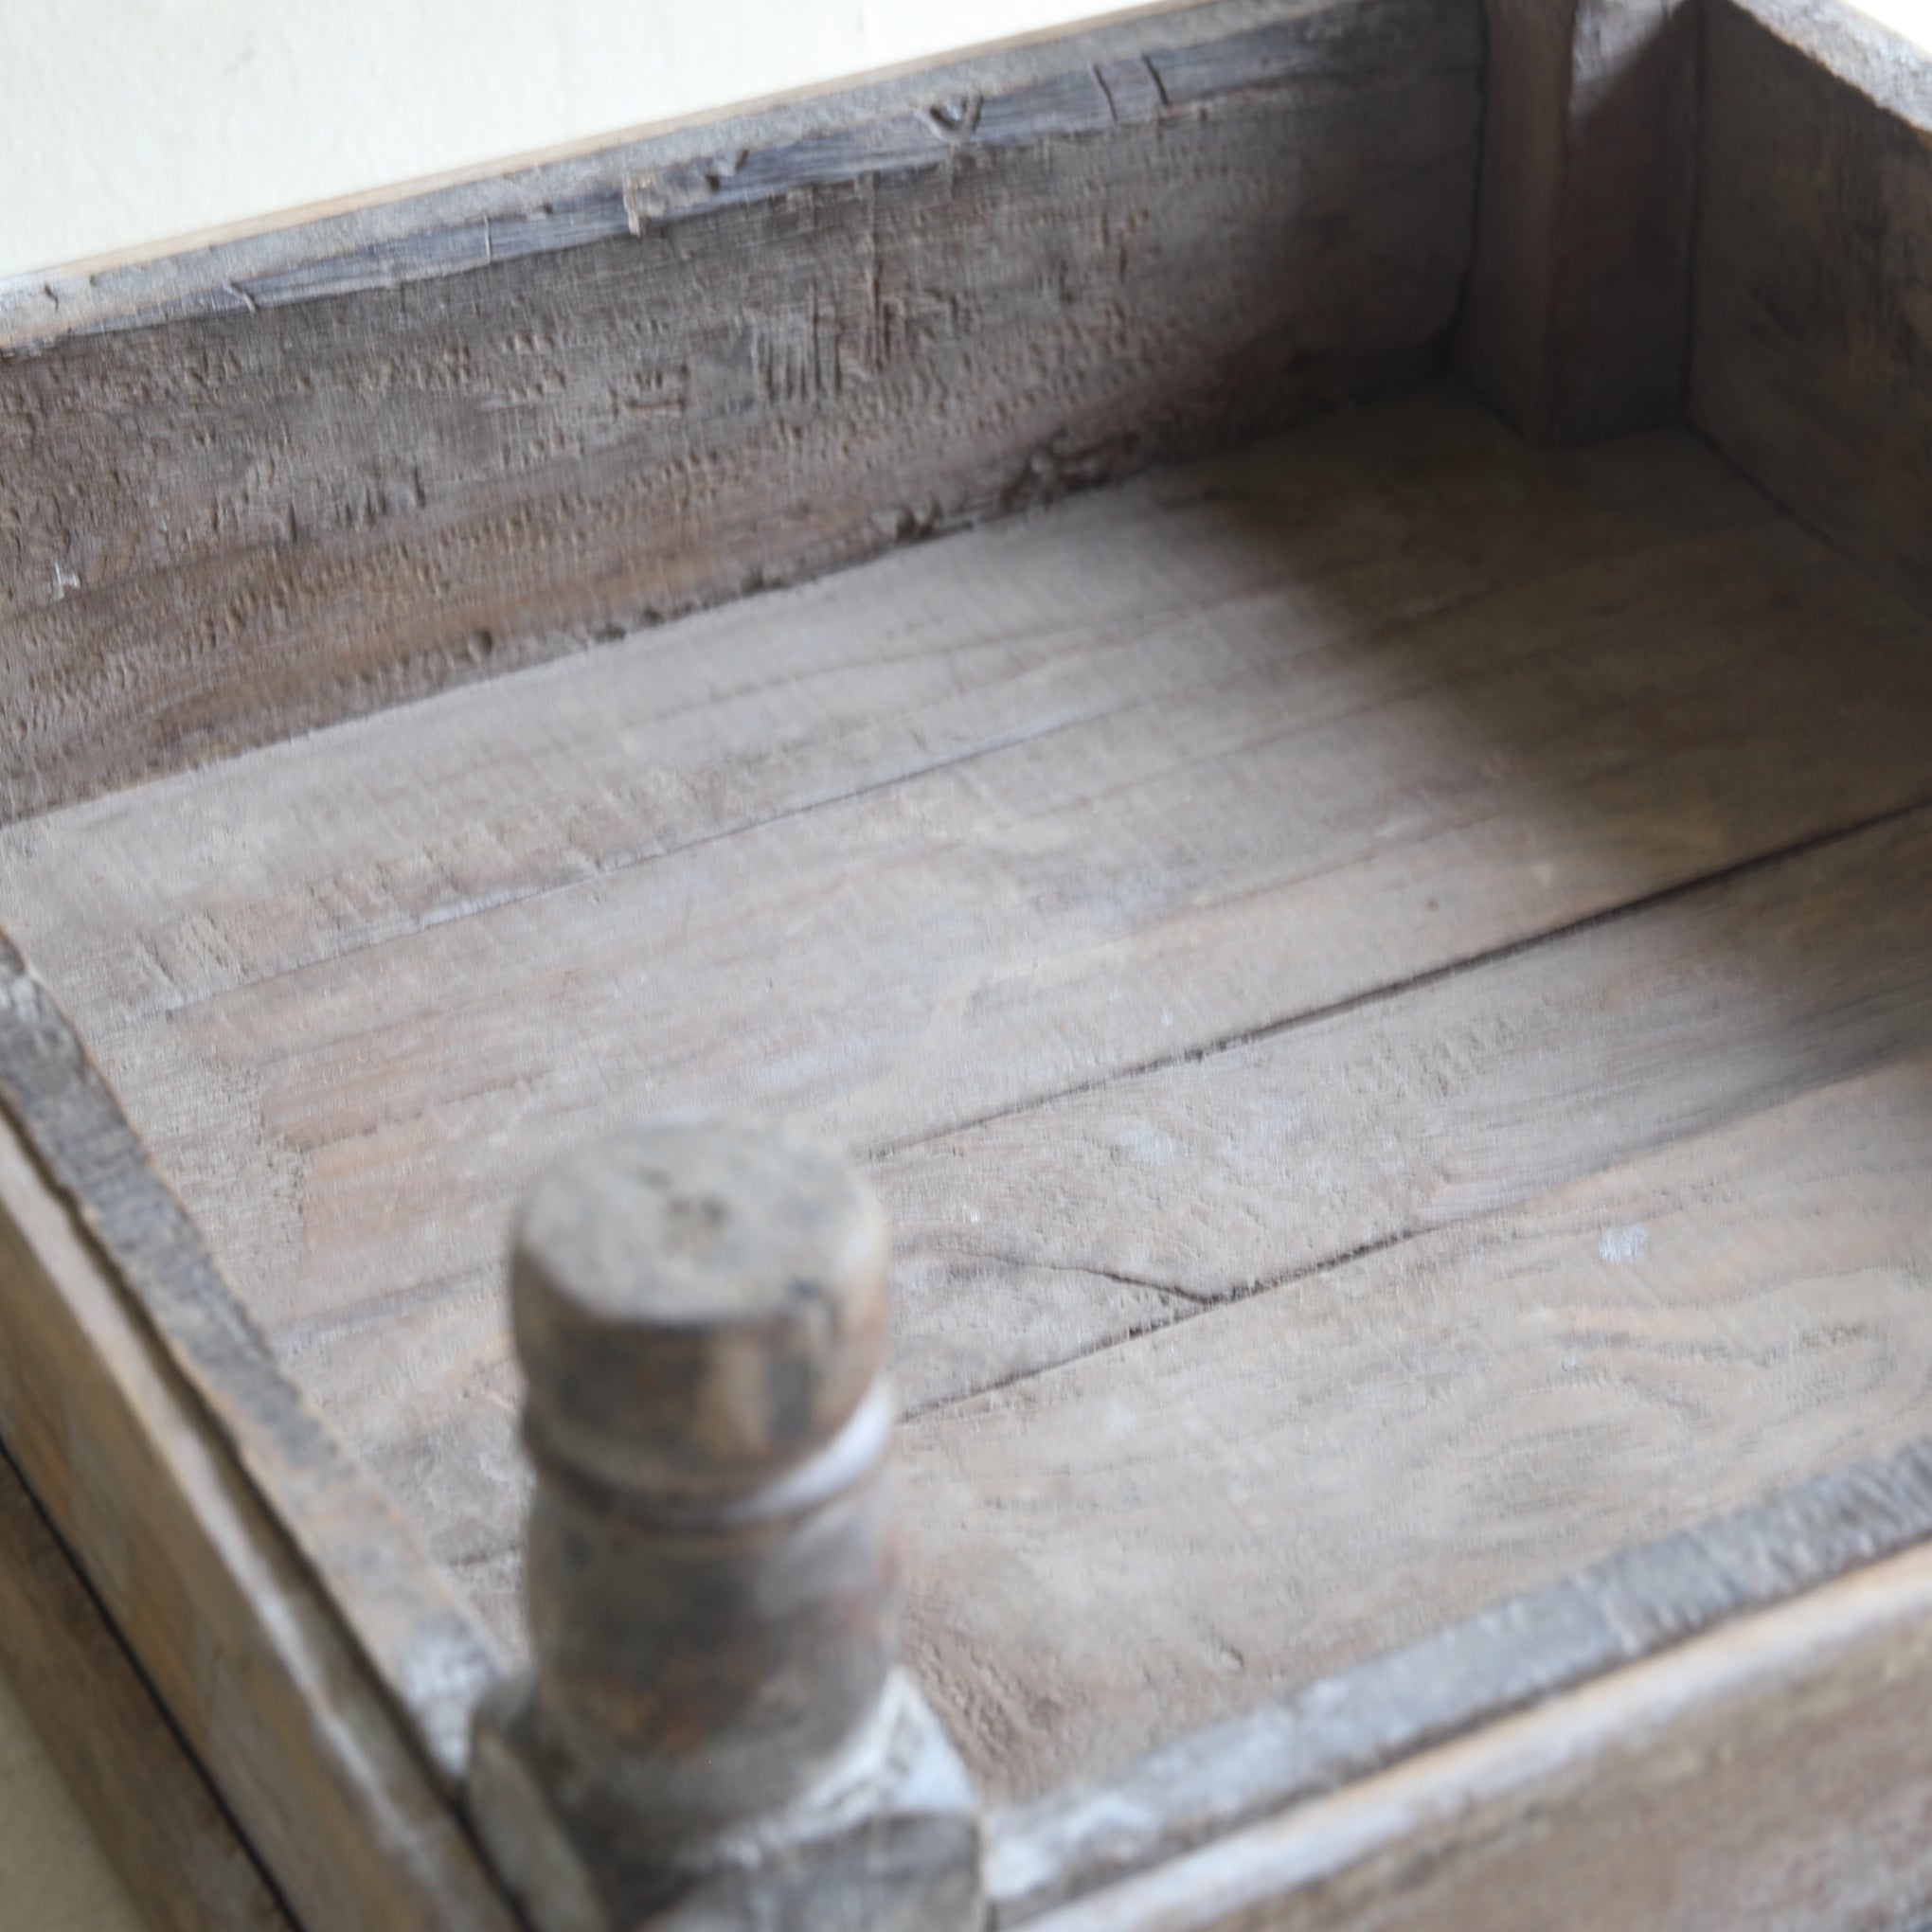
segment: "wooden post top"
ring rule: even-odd
[[[847,1166],[808,1140],[785,1131],[722,1119],[647,1126],[612,1137],[551,1169],[528,1195],[515,1233],[511,1270],[511,1317],[528,1381],[526,1437],[539,1463],[668,1502],[716,1496],[764,1485],[824,1447],[850,1422],[883,1370],[888,1339],[886,1226],[874,1198]]]
[[[536,1468],[525,1567],[533,1672],[478,1711],[470,1791],[471,1811],[494,1860],[539,1932],[628,1932],[784,1924],[866,1927],[868,1932],[965,1932],[982,1914],[977,1807],[957,1760],[918,1691],[895,1666],[901,1601],[897,1525],[886,1470],[890,1431],[886,1230],[870,1190],[836,1156],[784,1130],[711,1119],[640,1127],[579,1151],[543,1175],[525,1201],[510,1253],[512,1322],[528,1382],[524,1431]]]

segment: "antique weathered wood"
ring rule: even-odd
[[[255,1326],[220,1274],[197,1229],[156,1171],[59,1007],[0,932],[0,1106],[95,1243],[163,1355],[183,1377],[213,1431],[233,1452],[305,1559],[328,1581],[331,1600],[448,1782],[463,1769],[470,1708],[497,1670],[485,1636],[425,1569],[405,1527],[275,1365]]]
[[[106,1610],[305,1932],[366,1932],[374,1925],[444,1926],[510,1932],[510,1920],[436,1780],[376,1689],[330,1597],[295,1555],[282,1525],[264,1509],[83,1224],[0,1109],[0,1426],[11,1458],[57,1523]]]
[[[282,1359],[513,1644],[523,1490],[496,1258],[515,1191],[560,1147],[653,1106],[763,1105],[861,1147],[903,1232],[901,1371],[927,1416],[909,1429],[916,1661],[994,1797],[1024,1798],[1605,1555],[1917,1433],[1913,1053],[1924,1027],[1932,632],[1678,435],[1538,456],[1470,404],[1439,391],[1310,427],[1284,442],[922,549],[623,646],[13,830],[0,847],[28,939],[206,1224]],[[1247,1538],[1199,1500],[1264,1442],[1328,1477],[1262,1491]],[[1136,1594],[1115,1655],[1071,1647],[1062,1595]],[[1125,1394],[1173,1469],[1141,1468],[1105,1424]],[[1170,1330],[1042,1379],[1033,1372],[1154,1326]],[[1277,1615],[1293,1547],[1308,1614]],[[1820,1205],[1780,1243],[1780,1199]],[[1499,1291],[1489,1257],[1515,1250],[1526,1272]],[[1391,1541],[1355,1534],[1367,1493]],[[1380,1419],[1351,1434],[1337,1400]]]
[[[1475,250],[1458,336],[1458,362],[1477,388],[1528,437],[1564,444],[1676,421],[1681,414],[1689,331],[1689,272],[1697,145],[1698,7],[1695,0],[1486,0],[1484,148]]]
[[[1039,1932],[1335,1932],[1369,1925],[1403,1932],[1451,1925],[1534,1932],[1558,1924],[1581,1932],[1685,1932],[1716,1925],[1816,1932],[1921,1924],[1932,1899],[1932,1730],[1923,1720],[1932,1684],[1932,1551],[1917,1549],[1627,1670],[1112,1889],[1034,1922]]]
[[[991,1798],[991,1904],[1004,1925],[1902,1923],[1932,1900],[1925,1696],[1932,1373],[1932,680],[1916,260],[1931,114],[1896,45],[1802,0],[1711,0],[1691,407],[1726,454],[1903,591],[1875,584],[1679,432],[1540,456],[1442,391],[667,627],[655,620],[1257,429],[1431,365],[1459,312],[1463,368],[1531,436],[1561,442],[1674,416],[1682,366],[1694,22],[1682,0],[1493,0],[1484,91],[1476,0],[1215,0],[180,258],[0,292],[0,910],[77,1019],[0,955],[0,1429],[196,1756],[305,1925],[507,1925],[510,1909],[461,1806],[546,1931],[725,1918],[921,1924],[973,1914],[975,1807],[942,1733],[890,1660],[898,1608],[874,1470],[883,1273],[863,1212],[796,1278],[838,1322],[667,1339],[663,1288],[742,1289],[720,1220],[603,1185],[527,1224],[514,1296],[532,1374],[534,1687],[477,1702],[526,1574],[499,1255],[510,1201],[561,1148],[649,1112],[756,1106],[855,1149],[900,1225],[908,1656]],[[346,725],[342,719],[598,639],[612,647]],[[782,1198],[738,1155],[689,1195]],[[113,797],[131,777],[268,745]]]
[[[537,1183],[521,1213],[511,1269],[511,1313],[528,1384],[523,1434],[538,1476],[528,1537],[532,1673],[480,1710],[468,1801],[493,1856],[541,1932],[638,1932],[648,1926],[786,1925],[867,1932],[973,1932],[983,1922],[977,1811],[962,1769],[915,1689],[895,1668],[901,1600],[897,1523],[886,1474],[893,1401],[884,1370],[888,1328],[886,1232],[876,1200],[843,1164],[795,1135],[742,1123],[702,1119],[632,1130],[576,1154]]]
[[[1932,1071],[1923,1054],[1489,1214],[1315,1269],[916,1421],[903,1432],[913,1603],[908,1651],[990,1797],[1026,1799],[1336,1671],[1710,1512],[1745,1505],[1846,1458],[1890,1454],[1923,1435],[1932,1377],[1932,1314],[1923,1296]]]
[[[0,1673],[34,1723],[56,1766],[152,1932],[290,1932],[289,1921],[209,1787],[12,1467],[0,1456]],[[0,1901],[5,1901],[12,1880],[0,1871]]]
[[[1692,420],[1747,473],[1870,569],[1932,609],[1932,319],[1923,294],[1932,238],[1932,61],[1889,29],[1834,0],[1710,0],[1690,403]]]
[[[0,365],[0,818],[32,813],[181,762],[276,739],[1140,466],[1251,436],[1326,402],[1430,367],[1452,322],[1468,245],[1478,84],[1476,0],[1216,0],[735,121],[727,119],[516,177],[195,257],[166,271],[15,286],[0,297],[9,352]]]
[[[1780,1603],[1932,1538],[1932,1442],[1918,1441],[1889,1460],[1834,1471],[1755,1509],[1626,1551],[1531,1596],[1512,1600],[1285,1699],[1164,1746],[1109,1778],[1060,1790],[993,1818],[987,1875],[995,1926],[1011,1926],[1337,1789],[1544,1700]]]

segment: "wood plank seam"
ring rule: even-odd
[[[66,332],[42,340],[45,299],[32,289],[25,330],[40,346],[0,362],[0,515],[15,535],[1,584],[0,721],[21,756],[0,773],[0,813],[9,819],[528,664],[1181,456],[1241,441],[1338,401],[1402,385],[1437,367],[1461,279],[1476,96],[1475,0],[1210,0],[1172,13],[1126,63],[1120,27],[1050,40],[1013,69],[1002,56],[948,71],[975,110],[952,134],[934,124],[932,76],[793,112],[778,135],[757,116],[605,170],[596,231],[551,254],[518,253],[501,206],[455,274],[396,280],[397,230],[327,298],[270,307],[268,286],[218,275],[221,310],[83,334],[81,292],[62,295]]]
[[[1044,1091],[1015,1103],[953,1120],[917,1134],[867,1147],[855,1156],[866,1162],[886,1162],[902,1153],[1089,1093],[1101,1092],[1118,1082],[1179,1066],[1196,1064],[1380,1005],[1412,992],[1445,983],[1621,921],[1907,820],[1932,807],[1929,796],[1647,892],[1619,904],[1340,999],[1167,1055],[1151,1056],[1096,1078]]]
[[[592,869],[529,886],[479,894],[438,909],[434,917],[400,932],[364,934],[352,943],[299,955],[266,972],[243,975],[154,1002],[141,1016],[171,1019],[215,999],[266,986],[311,970],[415,938],[432,925],[446,925],[577,892],[598,882],[618,879],[635,868],[844,807],[1071,732],[1150,708],[1154,700],[1134,698],[1074,717],[999,734],[955,754],[925,760],[842,790],[830,790],[785,806],[597,864]],[[1228,681],[1229,672],[1177,685],[1159,702],[1173,702]]]

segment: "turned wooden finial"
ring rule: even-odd
[[[603,1142],[551,1170],[527,1198],[512,1248],[510,1310],[528,1385],[524,1436],[536,1471],[526,1574],[534,1672],[479,1714],[470,1800],[480,1831],[541,1932],[629,1932],[643,1924],[962,1928],[978,1918],[977,1822],[965,1777],[919,1694],[895,1667],[900,1599],[896,1525],[885,1468],[890,1438],[886,1234],[878,1207],[855,1174],[811,1143],[776,1130],[703,1121],[641,1129]]]

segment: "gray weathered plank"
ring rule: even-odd
[[[1060,1789],[991,1818],[987,1874],[996,1925],[1009,1926],[1373,1773],[1486,1724],[1808,1591],[1932,1537],[1932,1444],[1919,1440],[1885,1461],[1854,1464],[1806,1481],[1762,1504],[1615,1555],[1532,1595],[1512,1599],[1280,1700],[1168,1744],[1107,1778]]]
[[[1746,474],[1922,607],[1932,608],[1932,317],[1925,295],[1932,244],[1932,63],[1893,31],[1834,0],[1710,0],[1690,398],[1690,417]]]
[[[609,162],[602,181],[564,199],[573,246],[536,245],[507,210],[453,231],[398,233],[253,278],[183,279],[188,313],[144,324],[134,296],[107,303],[120,328],[23,340],[0,371],[0,724],[13,753],[0,776],[0,817],[18,817],[168,768],[397,702],[1145,464],[1252,436],[1336,398],[1413,375],[1435,362],[1454,314],[1467,246],[1477,96],[1476,0],[1215,0],[1141,28],[1121,24],[929,75],[923,105],[902,83],[823,99],[774,128],[758,116]]]
[[[291,1932],[290,1923],[254,1860],[9,1461],[0,1453],[0,1674],[31,1719],[53,1763],[152,1932]]]
[[[440,1583],[391,1507],[277,1366],[256,1326],[218,1269],[194,1224],[158,1173],[62,1011],[4,935],[0,933],[0,1105],[94,1242],[160,1349],[201,1400],[207,1422],[329,1587],[330,1596],[452,1790],[458,1784],[469,1750],[469,1710],[497,1672],[488,1640]]]
[[[1923,1291],[1932,1243],[1932,1064],[1922,1053],[1475,1219],[1347,1261],[910,1422],[901,1435],[912,1595],[910,1655],[989,1796],[1030,1798],[1322,1678],[1686,1524],[1762,1501],[1834,1463],[1891,1455],[1922,1438],[1932,1390],[1932,1301]]]

